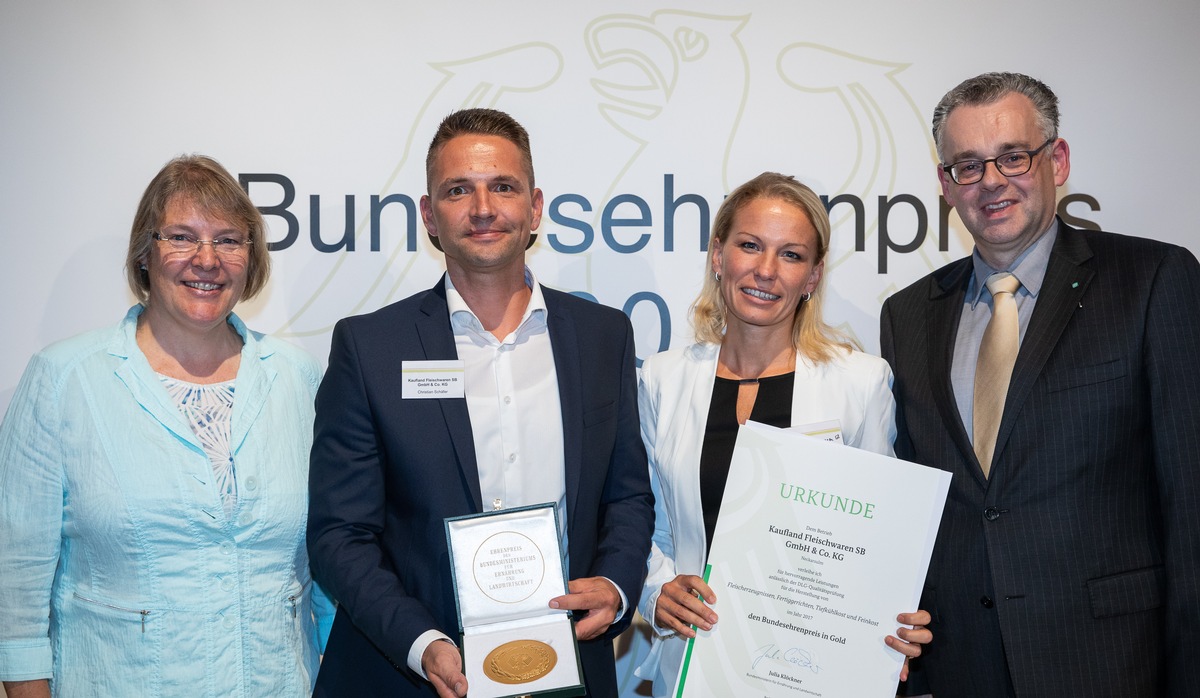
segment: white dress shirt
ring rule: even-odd
[[[465,363],[465,392],[479,476],[484,512],[550,502],[556,503],[560,526],[560,547],[565,560],[567,552],[567,532],[565,468],[561,403],[543,293],[528,267],[524,279],[532,294],[517,329],[500,341],[487,330],[454,287],[449,275],[445,276],[446,294],[458,359]],[[407,665],[424,677],[421,659],[430,642],[451,639],[435,629],[421,634],[410,649]]]
[[[524,278],[532,293],[518,328],[501,340],[485,329],[446,276],[447,301],[458,357],[465,365],[465,395],[470,416],[484,512],[556,501],[562,527],[560,544],[565,541],[565,471],[562,418],[558,386],[543,294],[528,268]]]

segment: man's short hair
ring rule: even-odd
[[[447,116],[440,124],[430,144],[426,160],[427,182],[427,193],[433,194],[433,164],[445,143],[456,137],[464,135],[484,135],[500,137],[514,144],[521,153],[522,165],[527,175],[530,190],[534,189],[534,174],[529,136],[525,128],[507,113],[498,110],[482,108],[472,108],[454,112]]]
[[[1031,100],[1037,114],[1037,125],[1046,140],[1057,137],[1059,124],[1058,97],[1042,82],[1025,74],[1006,72],[990,72],[966,80],[945,94],[933,112],[932,132],[939,159],[944,161],[943,144],[945,121],[953,110],[961,106],[991,104],[1012,93],[1022,94]]]

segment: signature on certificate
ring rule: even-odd
[[[814,674],[819,673],[821,668],[817,661],[816,655],[808,650],[796,647],[790,648],[780,648],[773,644],[768,644],[756,649],[753,654],[752,669],[756,668],[761,661],[766,660],[790,665],[809,670]]]

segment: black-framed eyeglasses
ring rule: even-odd
[[[150,235],[156,240],[167,244],[169,256],[190,256],[198,254],[203,245],[210,245],[217,256],[229,260],[243,260],[247,255],[251,241],[232,235],[222,235],[210,240],[202,240],[189,233],[170,233],[164,234],[159,231],[150,231]]]
[[[1006,177],[1013,177],[1023,175],[1031,169],[1033,158],[1058,138],[1056,136],[1050,138],[1037,149],[1006,152],[994,158],[982,160],[963,160],[947,165],[943,163],[942,168],[944,172],[948,173],[956,184],[963,185],[973,184],[981,180],[984,176],[987,163],[993,163],[998,171]]]

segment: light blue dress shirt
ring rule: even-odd
[[[1019,330],[1019,341],[1023,342],[1045,275],[1058,230],[1057,218],[1049,229],[1018,257],[1009,269],[993,269],[982,259],[977,250],[972,253],[973,271],[965,296],[952,359],[951,381],[958,409],[968,436],[974,444],[973,422],[974,381],[979,350],[986,327],[992,316],[993,304],[991,293],[987,292],[986,281],[993,273],[1009,271],[1022,283],[1014,297],[1018,312]]]
[[[321,371],[312,359],[295,347],[251,331],[233,314],[228,321],[244,340],[232,418],[231,445],[239,480],[239,500],[226,514],[209,460],[178,405],[171,400],[134,340],[140,304],[114,329],[98,330],[52,345],[30,360],[0,430],[0,681],[49,678],[56,696],[309,696],[318,666],[318,622],[327,629],[332,609],[322,593],[313,593],[305,544],[308,457],[312,438],[313,400]]]

